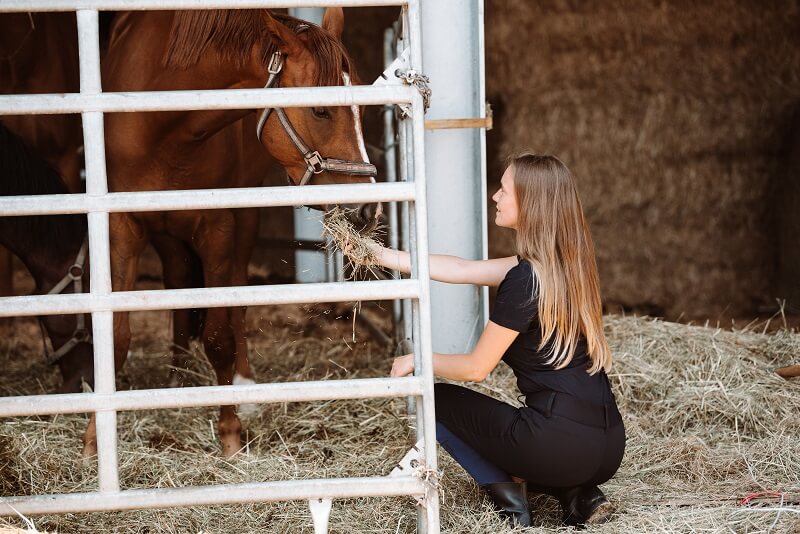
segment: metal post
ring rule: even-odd
[[[104,141],[103,114],[98,112],[83,112],[83,122],[87,196],[101,196],[108,193]],[[97,94],[101,92],[98,12],[93,10],[79,10],[77,14],[79,41],[80,75],[80,93]],[[111,294],[109,226],[109,213],[100,211],[88,214],[90,266],[90,294],[99,296]],[[114,349],[113,342],[113,313],[108,311],[92,312],[92,321],[94,348],[95,388],[96,393],[110,394],[115,391]],[[119,491],[117,444],[116,411],[96,411],[99,489],[102,493]]]
[[[487,258],[486,238],[485,133],[484,129],[438,129],[426,131],[425,152],[429,174],[437,178],[428,182],[427,192],[431,200],[428,223],[431,251],[473,259]],[[483,70],[483,0],[438,0],[421,3],[424,72],[430,79],[433,96],[427,119],[452,119],[485,117]],[[432,292],[434,347],[438,352],[461,353],[470,351],[477,341],[487,319],[487,289],[473,286],[433,283]],[[458,228],[457,234],[453,235],[452,228]],[[441,20],[447,20],[449,24],[441,25]]]
[[[409,169],[409,136],[408,121],[403,119],[398,126],[397,152],[399,161],[399,181],[408,183],[410,174]],[[409,227],[410,215],[409,203],[405,202],[400,205],[400,249],[410,252],[410,231]],[[408,345],[412,337],[412,303],[405,299],[402,303],[402,333],[400,341]],[[403,29],[407,27],[407,10],[404,9],[395,31],[396,41],[396,55],[400,55],[406,46],[407,36]],[[412,400],[409,404],[409,413],[416,413],[416,409]]]
[[[415,335],[415,343],[419,351],[417,374],[423,378],[423,394],[418,402],[417,422],[424,445],[425,467],[438,475],[438,467],[435,428],[434,385],[433,376],[431,326],[430,278],[428,258],[428,226],[427,219],[425,141],[424,120],[424,109],[421,95],[414,93],[412,104],[412,138],[414,179],[417,195],[414,205],[414,215],[416,246],[411,255],[416,257],[416,271],[420,286],[420,296],[416,303],[415,321],[419,336]],[[419,0],[410,0],[408,6],[408,25],[412,67],[423,73],[421,13]],[[424,517],[421,513],[418,517],[422,531],[435,534],[439,533],[439,491],[435,489],[427,493]]]
[[[338,260],[334,255],[324,254],[314,251],[296,250],[295,255],[295,266],[296,280],[303,283],[324,281],[331,282],[338,280],[337,270]],[[294,212],[294,234],[296,239],[321,239],[323,235],[323,228],[321,220],[317,213],[305,207],[295,207]],[[325,8],[289,8],[289,15],[320,25],[324,16]]]
[[[397,170],[396,138],[394,124],[395,106],[385,105],[382,112],[384,124],[384,132],[383,143],[387,182],[397,182]],[[389,232],[389,246],[396,250],[399,246],[400,230],[398,226],[398,207],[396,202],[390,202],[388,206]],[[387,28],[384,33],[384,68],[388,68],[394,59],[394,47],[395,33],[392,28]],[[395,342],[400,341],[400,331],[399,324],[402,319],[402,303],[398,301],[393,301],[393,324],[395,332]],[[399,271],[392,271],[393,278],[399,278]]]

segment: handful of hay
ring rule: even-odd
[[[324,232],[332,238],[326,246],[331,251],[340,250],[344,252],[353,265],[352,279],[358,279],[360,274],[368,272],[376,273],[371,267],[378,265],[375,250],[382,246],[380,239],[384,232],[384,227],[380,226],[370,229],[357,229],[348,218],[348,214],[354,210],[336,206],[326,212],[322,221]]]

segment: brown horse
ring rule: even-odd
[[[17,255],[34,277],[37,294],[52,292],[67,293],[88,289],[88,257],[86,253],[86,238],[87,224],[85,215],[56,215],[46,216],[0,217],[0,243]],[[87,334],[91,331],[90,315],[48,315],[39,319],[50,340],[54,351],[47,355],[50,362],[58,365],[63,377],[61,393],[81,392],[81,382],[93,383],[93,360],[91,340]],[[0,122],[0,196],[55,194],[68,193],[67,188],[56,171]]]
[[[340,39],[344,24],[342,8],[328,8],[321,27],[263,10],[125,13],[117,17],[103,68],[103,86],[108,91],[199,89],[263,87],[268,80],[277,81],[267,68],[281,63],[279,84],[284,87],[346,84],[356,77]],[[244,131],[241,119],[255,110],[111,114],[106,117],[106,140],[109,189],[113,191],[165,190],[258,186],[261,178],[243,170],[251,164],[240,159],[248,154],[246,136],[256,137],[256,131]],[[206,287],[247,285],[247,264],[257,236],[258,214],[256,209],[210,210],[110,215],[112,284],[115,291],[132,290],[136,279],[138,258],[149,240],[163,255],[167,285],[183,286],[199,272],[183,260],[196,256],[200,261],[203,283]],[[291,182],[297,185],[311,177],[311,184],[373,182],[360,132],[358,108],[279,109],[267,119],[259,138],[267,152],[285,168]],[[243,308],[211,308],[206,313],[201,337],[219,384],[232,384],[235,370],[245,378],[249,376]],[[218,427],[225,456],[239,451],[241,425],[233,406],[222,406]],[[116,369],[121,368],[127,355],[131,335],[127,313],[114,314]],[[93,420],[84,438],[84,454],[93,454],[96,450]],[[361,222],[376,220],[380,210],[375,205],[356,212]],[[286,132],[290,130],[310,148],[304,155]]]
[[[79,92],[79,80],[76,19],[74,13],[2,13],[0,17],[0,94],[58,93]],[[55,168],[64,180],[70,192],[77,192],[81,190],[80,170],[82,166],[82,143],[80,115],[28,115],[4,117],[5,126],[21,137],[27,145],[35,149]],[[7,250],[0,246],[0,296],[13,294],[10,257]]]

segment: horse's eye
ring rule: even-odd
[[[331,119],[331,115],[328,109],[324,107],[313,107],[312,111],[315,117],[322,119]]]

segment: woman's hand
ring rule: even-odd
[[[382,265],[381,261],[382,255],[384,250],[389,250],[384,247],[378,244],[369,243],[367,246],[369,247],[372,253],[377,264]],[[343,246],[342,251],[345,256],[352,257],[353,247],[352,243],[346,241]]]
[[[414,355],[411,353],[398,357],[394,359],[390,375],[392,377],[403,377],[412,374],[414,370]]]

